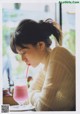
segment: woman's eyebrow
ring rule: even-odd
[[[21,51],[27,49],[25,48],[29,48],[27,45],[26,47],[18,49],[18,51]]]
[[[18,48],[17,50],[18,52],[25,51],[25,49],[30,49],[29,46],[25,46],[24,48]]]
[[[29,49],[28,45],[27,47],[26,45],[25,50],[26,48]]]
[[[29,46],[25,46],[24,49],[27,49],[25,48],[29,49]]]

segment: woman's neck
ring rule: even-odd
[[[51,51],[53,50],[49,48],[49,49],[46,50],[44,54],[44,56],[41,63],[44,64],[44,70],[46,71],[49,59]]]

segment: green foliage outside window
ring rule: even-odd
[[[63,44],[72,54],[75,54],[75,30],[70,29],[69,31],[64,33]]]

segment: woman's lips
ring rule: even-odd
[[[29,67],[31,64],[28,64]]]
[[[31,64],[27,61],[25,61],[26,64],[30,66]]]

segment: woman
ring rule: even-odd
[[[30,66],[35,67],[41,63],[44,64],[44,67],[34,80],[31,86],[30,85],[30,90],[29,101],[34,105],[36,110],[43,111],[53,111],[51,110],[58,111],[65,111],[72,110],[75,105],[75,57],[66,49],[60,46],[61,45],[62,37],[62,33],[58,26],[59,25],[51,20],[50,20],[35,22],[35,21],[28,19],[26,19],[22,21],[21,22],[18,26],[12,38],[11,39],[11,48],[13,52],[21,55],[23,61],[26,62],[27,65],[32,65]],[[53,35],[56,39],[59,45],[56,47],[52,49],[50,47],[51,44],[50,35]]]

